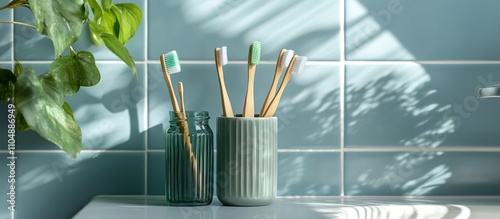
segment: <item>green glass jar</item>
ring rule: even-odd
[[[180,117],[171,111],[170,114],[170,126],[166,133],[166,200],[168,205],[177,206],[186,206],[207,205],[212,202],[213,192],[213,171],[214,167],[213,134],[208,122],[210,114],[206,111],[186,111],[186,120],[179,119]]]

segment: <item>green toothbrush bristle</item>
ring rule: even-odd
[[[252,43],[251,61],[252,66],[253,65],[255,65],[259,64],[261,56],[261,45],[259,41],[256,41]]]
[[[177,73],[181,71],[181,69],[179,59],[176,51],[175,50],[165,54],[165,63],[168,70],[169,74]]]

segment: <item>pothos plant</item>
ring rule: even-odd
[[[38,76],[32,68],[23,68],[20,62],[16,62],[13,71],[0,68],[0,101],[5,102],[12,101],[16,109],[16,126],[18,130],[32,130],[36,132],[42,137],[52,142],[73,158],[77,157],[82,148],[82,135],[80,127],[76,123],[71,107],[63,98],[76,94],[82,86],[95,86],[101,79],[93,54],[87,51],[75,51],[72,46],[81,36],[82,28],[89,28],[92,41],[98,46],[104,45],[132,69],[133,74],[137,74],[134,61],[124,45],[128,41],[133,37],[141,22],[142,16],[142,11],[137,5],[130,3],[114,3],[110,0],[14,0],[0,8],[0,12],[18,7],[28,7],[33,14],[35,19],[34,25],[13,21],[0,21],[0,25],[6,23],[34,28],[40,34],[44,35],[52,40],[56,59],[51,64],[47,73]],[[62,55],[67,50],[69,55]]]

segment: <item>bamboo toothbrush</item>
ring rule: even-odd
[[[268,107],[274,96],[275,96],[276,90],[277,85],[282,73],[283,68],[287,68],[289,64],[292,58],[293,58],[294,52],[293,50],[282,49],[278,57],[275,70],[274,78],[271,86],[264,103],[262,106],[259,116],[263,118],[265,111]]]
[[[223,69],[222,66],[224,66],[228,63],[227,54],[227,47],[223,46],[222,48],[216,48],[215,51],[215,60],[218,76],[221,95],[222,106],[223,110],[223,116],[228,117],[234,117],[234,115],[230,101],[226,89],[224,79]]]
[[[173,109],[174,112],[179,112],[179,107],[170,78],[170,74],[178,73],[182,70],[181,69],[177,53],[175,50],[172,51],[168,53],[160,55],[160,61],[162,68],[164,77],[166,82],[170,97],[171,102]]]
[[[261,46],[259,41],[254,41],[250,46],[249,50],[248,61],[248,80],[246,96],[243,111],[242,117],[254,118],[254,80],[256,65],[260,62],[261,50]]]
[[[183,140],[187,148],[189,160],[190,160],[191,166],[196,184],[197,191],[199,192],[200,197],[203,196],[204,191],[203,191],[198,173],[197,166],[197,161],[192,150],[192,146],[189,134],[189,129],[185,107],[183,83],[182,82],[178,82],[178,90],[180,102],[180,109],[181,129],[183,136]]]
[[[197,185],[196,187],[201,197],[202,192],[197,188],[201,187],[199,186],[197,166],[197,162],[193,152],[192,151],[192,146],[189,137],[189,130],[185,118],[185,114],[180,111],[179,107],[173,88],[170,77],[170,74],[179,73],[181,69],[177,53],[175,50],[168,53],[160,55],[160,60],[163,72],[164,77],[166,82],[172,104],[173,110],[178,118],[182,121],[185,121],[180,124],[180,130],[183,134],[183,138],[193,174]],[[180,98],[182,98],[182,103],[184,102],[183,93]],[[187,134],[187,138],[185,137]],[[183,106],[184,109],[184,103]]]
[[[276,110],[284,90],[292,75],[292,73],[295,74],[300,74],[303,70],[307,61],[307,57],[295,55],[292,59],[289,66],[288,67],[282,82],[278,91],[271,102],[269,106],[264,114],[264,117],[269,117],[273,116]]]

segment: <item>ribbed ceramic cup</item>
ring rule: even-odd
[[[277,190],[277,147],[278,143],[277,128],[277,117],[251,118],[243,118],[238,116],[236,117],[217,117],[217,139],[216,143],[217,151],[217,197],[224,205],[247,206],[260,206],[270,204],[276,196]]]

